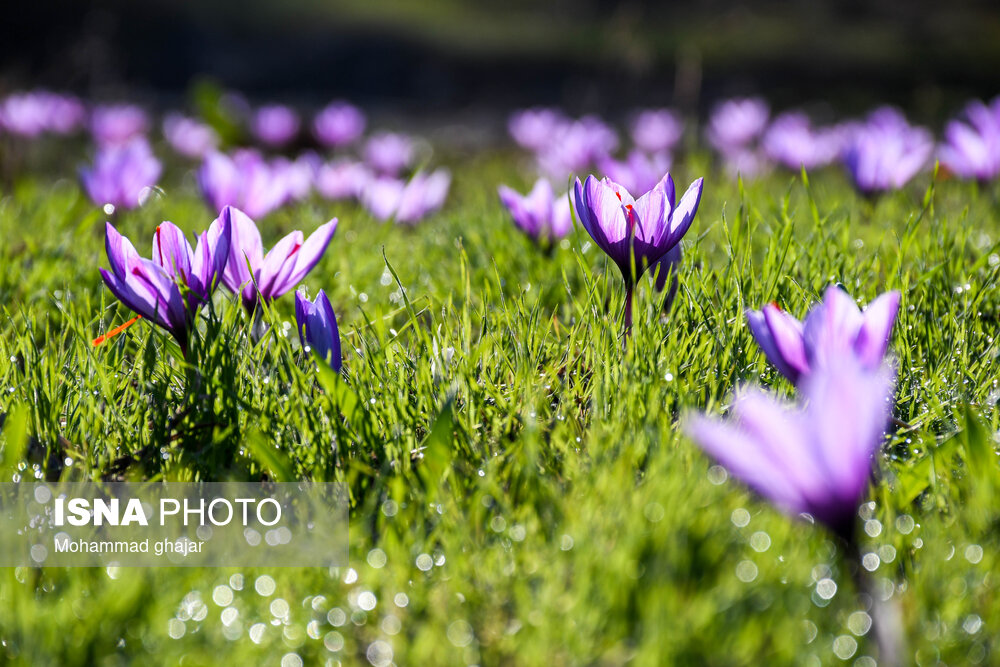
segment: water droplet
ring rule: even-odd
[[[816,583],[816,592],[819,596],[821,598],[825,600],[829,600],[833,598],[837,591],[837,584],[833,579],[827,578],[823,578]]]
[[[848,629],[856,636],[863,636],[870,630],[872,623],[872,619],[869,614],[864,611],[856,611],[849,616],[847,622]]]
[[[744,527],[749,524],[751,517],[748,511],[742,508],[736,508],[731,515],[731,520],[734,525],[738,527]]]
[[[743,560],[736,566],[736,575],[739,580],[745,583],[749,583],[756,579],[758,572],[756,564],[748,560]]]
[[[850,658],[856,653],[858,646],[857,641],[849,635],[841,635],[836,638],[833,643],[833,651],[836,656],[842,660],[846,660]]]

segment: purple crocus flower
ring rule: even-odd
[[[79,128],[86,118],[86,111],[81,102],[73,97],[40,90],[13,94],[0,101],[0,129],[11,134],[27,138],[34,138],[45,132],[51,132],[57,134],[67,134]]]
[[[959,177],[965,179],[975,179],[983,183],[993,180],[1000,174],[1000,96],[988,106],[978,101],[969,103],[963,113],[965,122],[961,120],[952,120],[945,127],[944,142],[940,149],[941,162],[949,170]]]
[[[281,147],[291,142],[297,136],[300,126],[299,116],[289,107],[282,105],[267,105],[258,109],[251,120],[251,133],[261,142],[270,147]]]
[[[793,170],[798,170],[803,167],[808,170],[830,164],[836,159],[841,150],[842,138],[840,133],[833,129],[817,129],[813,127],[808,116],[800,112],[787,112],[777,117],[772,123],[763,136],[762,145],[764,152],[769,159]]]
[[[371,178],[371,173],[363,164],[349,160],[341,159],[321,165],[316,175],[315,186],[318,193],[323,197],[329,200],[334,201],[359,197]]]
[[[900,292],[891,290],[879,296],[862,312],[852,298],[835,284],[825,290],[823,301],[810,310],[803,323],[774,304],[765,305],[760,311],[747,310],[746,315],[751,332],[768,359],[778,371],[793,383],[798,384],[819,366],[825,365],[832,359],[850,353],[866,368],[875,368],[883,362],[887,352],[890,336],[900,306]]]
[[[311,303],[300,291],[295,294],[296,303],[295,307],[297,326],[302,347],[308,346],[329,364],[334,370],[339,372],[342,366],[341,348],[336,317],[328,298],[323,290],[319,290],[315,300]]]
[[[845,355],[803,381],[799,406],[791,407],[754,388],[737,396],[731,410],[733,418],[726,422],[703,416],[688,419],[684,430],[705,451],[756,492],[790,515],[808,514],[822,522],[849,542],[853,536],[856,513],[870,479],[873,455],[881,444],[890,414],[890,402],[893,391],[893,375],[887,364],[881,363],[872,368],[861,365],[853,355]]]
[[[363,134],[366,124],[365,116],[358,108],[346,102],[338,101],[331,103],[319,112],[313,120],[313,132],[318,141],[324,146],[332,148],[348,145],[357,139]]]
[[[194,158],[202,158],[216,149],[219,143],[219,136],[210,126],[194,119],[183,116],[177,113],[169,113],[163,121],[163,135],[174,150],[185,157]]]
[[[716,106],[710,117],[706,133],[709,143],[724,156],[730,155],[744,150],[760,137],[767,125],[769,114],[768,104],[760,98],[731,99]]]
[[[391,218],[398,208],[406,183],[401,180],[385,176],[371,177],[363,188],[359,198],[362,205],[375,219],[383,221]]]
[[[82,167],[80,171],[80,178],[83,186],[90,199],[96,204],[101,206],[109,204],[118,209],[133,209],[141,204],[140,198],[144,189],[155,185],[161,173],[161,165],[152,152],[147,141],[140,136],[123,145],[112,145],[98,148],[93,165]]]
[[[888,190],[901,188],[926,165],[933,151],[932,135],[926,129],[909,125],[904,116],[894,109],[885,107],[872,112],[865,123],[855,127],[848,137],[842,155],[842,160],[859,192],[867,196],[872,196]]]
[[[601,181],[590,175],[584,184],[576,179],[574,192],[576,212],[582,224],[596,243],[618,265],[626,286],[624,327],[627,333],[631,328],[632,291],[638,278],[652,265],[678,244],[692,223],[700,201],[704,181],[701,177],[691,184],[679,202],[675,202],[675,185],[668,173],[656,186],[637,200],[622,186],[606,178]]]
[[[232,206],[226,206],[210,227],[208,233],[210,239],[217,238],[227,226],[231,227],[232,240],[229,246],[229,256],[222,279],[225,287],[235,294],[240,294],[244,308],[250,313],[254,312],[260,299],[269,302],[292,290],[319,261],[333,237],[338,222],[336,218],[322,225],[305,240],[302,231],[294,231],[283,238],[265,255],[260,234],[254,221],[240,210]]]
[[[315,178],[321,163],[319,156],[314,153],[303,153],[295,161],[282,157],[274,158],[270,163],[270,167],[277,180],[283,185],[284,189],[283,203],[305,200],[312,191]]]
[[[208,302],[225,267],[230,252],[231,226],[226,221],[215,234],[202,233],[193,251],[183,232],[171,222],[164,222],[155,229],[152,247],[152,259],[142,258],[128,239],[120,234],[110,222],[106,226],[106,251],[111,270],[100,269],[104,282],[115,296],[125,305],[140,316],[165,329],[175,338],[186,356],[190,334],[199,309]]]
[[[523,148],[533,151],[539,151],[549,144],[554,136],[569,120],[560,110],[547,108],[533,108],[517,111],[511,115],[508,122],[508,129],[509,133],[516,143]]]
[[[648,153],[670,153],[682,137],[683,129],[683,122],[677,113],[669,109],[648,109],[637,114],[631,123],[630,132],[634,145],[639,149]]]
[[[637,192],[646,192],[655,187],[667,172],[671,163],[670,155],[663,153],[649,155],[639,150],[634,150],[629,153],[624,161],[619,161],[609,157],[599,160],[598,166],[607,178],[623,186],[630,191]]]
[[[100,106],[91,111],[90,128],[92,136],[96,143],[103,146],[108,145],[122,144],[146,134],[149,128],[149,120],[145,111],[139,107],[134,105],[123,104],[117,105]]]
[[[572,228],[572,220],[568,196],[555,197],[551,186],[546,179],[538,179],[532,189],[526,196],[504,185],[499,186],[498,193],[501,202],[508,211],[516,226],[538,244],[549,246],[555,241],[564,237]]]
[[[412,224],[418,222],[443,206],[449,190],[451,180],[450,173],[445,169],[438,169],[430,173],[419,172],[413,176],[402,192],[395,216],[397,222]]]
[[[219,210],[228,205],[235,206],[254,218],[261,218],[284,204],[287,192],[282,174],[276,172],[257,151],[241,150],[229,155],[214,152],[209,154],[197,172],[197,180],[203,196],[211,209]]]
[[[372,136],[365,145],[364,156],[366,163],[373,169],[380,174],[388,176],[395,176],[411,164],[415,156],[415,148],[412,140],[403,134],[383,132]]]

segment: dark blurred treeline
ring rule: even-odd
[[[137,94],[156,104],[176,104],[200,76],[243,91],[254,99],[282,99],[317,105],[336,95],[404,113],[449,114],[474,109],[504,111],[529,104],[560,104],[572,110],[609,112],[634,106],[670,103],[694,110],[728,94],[763,93],[778,106],[824,104],[842,113],[853,113],[881,100],[902,105],[919,117],[940,117],[971,96],[988,97],[1000,92],[1000,4],[994,0],[802,0],[673,2],[589,0],[280,0],[105,0],[88,4],[77,0],[8,3],[0,15],[0,90],[43,84],[103,98]]]

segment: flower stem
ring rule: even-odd
[[[632,315],[634,287],[630,285],[626,287],[623,327],[623,345],[631,335],[632,325]]]

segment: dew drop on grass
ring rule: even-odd
[[[748,511],[743,508],[736,508],[731,515],[731,520],[734,525],[738,527],[744,527],[749,524],[751,517]]]

